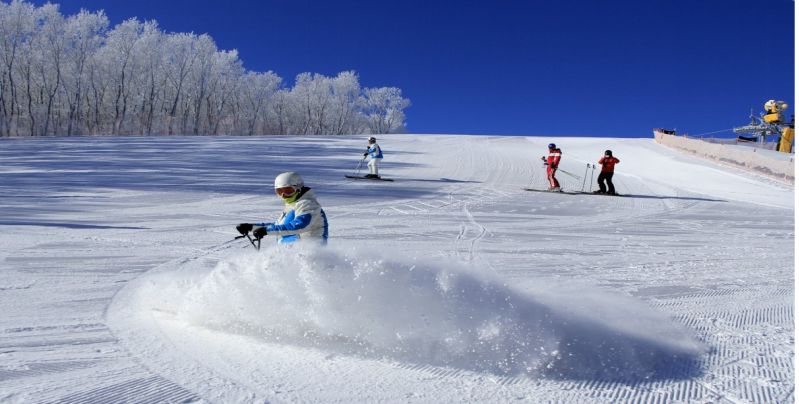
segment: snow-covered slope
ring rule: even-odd
[[[1,140],[0,299],[6,316],[0,320],[0,399],[11,401],[207,401],[335,402],[682,401],[782,402],[793,400],[793,233],[794,188],[683,155],[643,139],[398,135],[379,138],[386,157],[381,169],[394,183],[345,180],[356,169],[365,141],[361,138],[151,138]],[[242,240],[233,241],[235,223],[268,220],[282,208],[270,189],[273,176],[284,170],[299,170],[318,194],[331,223],[331,241],[325,249],[266,244],[259,253]],[[552,140],[565,152],[559,177],[566,190],[597,188],[583,176],[608,147],[621,160],[614,181],[622,197],[527,192],[522,189],[546,187],[540,157]]]

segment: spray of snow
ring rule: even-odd
[[[319,248],[291,245],[227,257],[189,280],[176,281],[172,272],[170,284],[152,283],[163,293],[179,297],[168,310],[175,311],[180,320],[217,331],[247,335],[269,343],[292,344],[342,354],[458,368],[503,375],[525,375],[557,378],[656,379],[676,366],[687,367],[706,349],[671,321],[641,303],[588,290],[559,290],[551,285],[541,285],[537,292],[521,292],[468,267],[421,258],[387,258],[355,247]]]

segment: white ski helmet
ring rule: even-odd
[[[285,172],[278,175],[275,179],[274,184],[274,188],[276,189],[288,187],[292,187],[297,191],[303,188],[304,184],[302,177],[298,173],[294,172]]]
[[[374,137],[370,137],[367,139],[369,143],[374,143],[376,142],[376,138]]]

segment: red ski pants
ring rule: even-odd
[[[550,187],[560,187],[560,185],[555,176],[557,169],[556,167],[554,168],[550,166],[547,166],[547,177],[549,181],[550,185]]]

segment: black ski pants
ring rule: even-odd
[[[601,172],[598,177],[598,183],[600,192],[605,193],[615,194],[615,188],[612,182],[613,172]],[[608,184],[606,189],[605,181]]]

